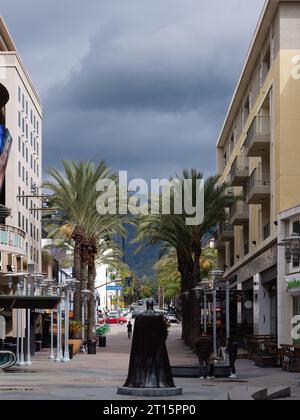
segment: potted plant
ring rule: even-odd
[[[69,344],[72,345],[73,343],[73,353],[76,354],[80,352],[80,349],[82,341],[81,338],[82,324],[80,321],[76,320],[70,320],[69,325]]]
[[[108,324],[104,323],[106,324],[104,324],[96,329],[96,334],[98,338],[99,336],[99,347],[106,347],[106,337],[109,332],[110,332],[110,328]]]

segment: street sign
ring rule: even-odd
[[[107,286],[106,289],[108,291],[122,291],[124,290],[123,286]]]

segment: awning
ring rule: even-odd
[[[0,308],[7,310],[18,309],[46,309],[50,310],[51,309],[55,309],[60,302],[62,298],[55,296],[42,296],[44,297],[38,296],[4,296],[0,295]]]

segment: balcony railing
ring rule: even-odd
[[[26,236],[25,232],[19,229],[10,226],[4,225],[0,225],[0,244],[8,247],[12,249],[10,250],[15,250],[16,252],[25,250],[25,240]]]
[[[249,179],[248,186],[247,204],[261,204],[265,200],[270,198],[270,182],[262,173],[262,169],[255,169],[252,173]]]
[[[270,150],[270,116],[258,116],[255,117],[249,130],[245,141],[244,145],[246,149],[246,153],[248,157],[259,157],[264,156],[268,154]]]
[[[234,228],[230,223],[226,221],[219,224],[218,231],[219,233],[218,238],[219,242],[226,242],[230,241],[234,239]]]
[[[230,221],[231,225],[236,226],[242,226],[249,223],[249,207],[246,202],[245,202],[241,200],[237,200],[232,206],[230,210]]]
[[[237,156],[232,165],[229,177],[229,181],[232,186],[243,186],[245,182],[246,182],[249,176],[249,160],[247,157],[243,156]]]
[[[263,229],[263,239],[265,240],[270,237],[271,233],[271,227],[270,223],[266,225],[265,225]]]

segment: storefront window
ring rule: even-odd
[[[298,296],[293,298],[293,316],[299,316],[300,314],[300,296]],[[294,340],[294,344],[300,344],[300,340]]]

